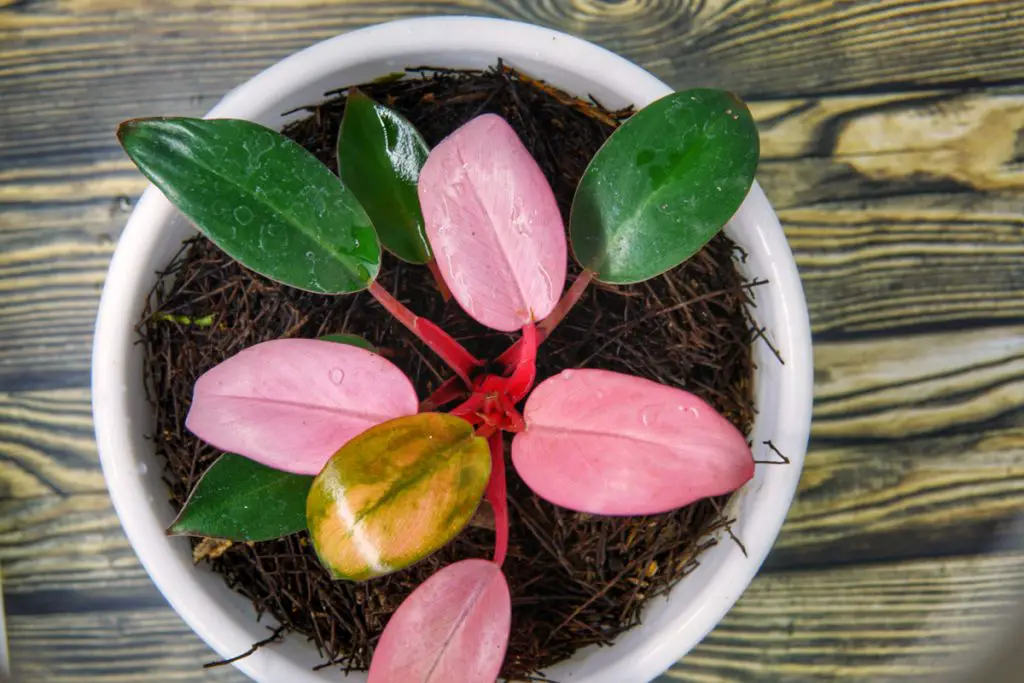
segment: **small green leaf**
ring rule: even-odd
[[[388,84],[396,82],[403,79],[407,74],[404,72],[391,72],[376,78],[371,82],[374,84]]]
[[[193,318],[185,315],[174,314],[163,312],[159,312],[154,317],[155,320],[162,321],[175,322],[182,325],[192,325],[196,327],[203,328],[212,326],[214,321],[214,315],[211,314],[197,318]]]
[[[318,293],[341,293],[364,290],[376,276],[380,262],[380,247],[370,219],[353,194],[320,161],[296,143],[277,132],[248,121],[227,119],[158,118],[133,120],[120,124],[117,137],[134,163],[199,230],[241,264],[272,279],[297,288]]]
[[[351,334],[331,334],[319,337],[320,340],[344,344],[360,347],[375,353],[378,351],[375,346],[365,339],[357,335]]]
[[[474,434],[473,426],[462,418],[440,413],[423,413],[394,419],[371,428],[346,443],[330,460],[314,481],[307,500],[307,522],[318,557],[335,578],[362,580],[399,570],[438,550],[464,528],[478,507],[490,476],[491,462],[487,440]]]
[[[261,541],[275,539],[306,529],[306,500],[314,477],[293,474],[275,470],[235,454],[224,454],[206,472],[196,486],[177,518],[168,530],[170,535],[192,535],[238,541]]]
[[[626,121],[601,147],[586,170],[574,198],[570,222],[571,245],[579,263],[597,274],[596,280],[622,285],[649,279],[685,261],[711,239],[736,212],[752,185],[759,158],[759,134],[747,106],[731,93],[707,88],[677,92],[654,102]]]
[[[403,260],[420,265],[433,258],[426,237],[416,186],[420,171],[429,153],[429,148],[416,129],[395,111],[377,103],[359,91],[353,90],[348,97],[337,145],[339,175],[345,184],[359,200],[372,220],[383,246]]]

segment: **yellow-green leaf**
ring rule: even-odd
[[[346,443],[330,460],[314,481],[307,500],[307,522],[319,559],[336,579],[363,580],[400,570],[441,548],[465,526],[478,507],[490,475],[490,458],[487,440],[474,435],[473,426],[459,417],[438,413],[423,413],[396,419],[377,425]]]

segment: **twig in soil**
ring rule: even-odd
[[[750,340],[751,344],[760,338],[768,347],[776,357],[780,364],[785,365],[785,361],[783,359],[779,350],[774,345],[767,336],[767,328],[763,326],[756,327],[750,331],[752,336]]]
[[[268,637],[255,643],[246,651],[238,655],[231,658],[203,664],[203,669],[209,669],[231,664],[246,658],[252,655],[260,648],[277,641],[280,640],[282,633],[286,627],[280,626],[271,630],[272,634]]]
[[[766,446],[780,458],[779,460],[753,460],[757,464],[780,465],[787,465],[791,462],[789,458],[782,453],[774,444],[771,439],[761,443]]]

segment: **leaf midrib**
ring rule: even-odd
[[[430,683],[433,674],[439,665],[454,637],[464,623],[466,617],[474,608],[487,588],[494,577],[490,576],[486,582],[481,582],[476,589],[461,612],[442,642],[433,661],[427,671],[423,679],[423,683]]]
[[[692,145],[684,152],[678,160],[670,165],[664,178],[651,189],[644,200],[638,203],[628,217],[620,222],[620,226],[632,226],[646,213],[654,202],[671,184],[675,171],[688,163],[703,150],[707,138],[703,135],[699,135]]]
[[[246,395],[241,396],[229,394],[210,394],[214,397],[224,399],[233,399],[245,401],[253,401],[276,406],[284,406],[312,410],[317,410],[334,414],[356,417],[364,417],[370,420],[386,421],[392,419],[394,415],[363,412],[359,413],[351,409],[342,407],[313,404],[270,398],[257,397]]]
[[[499,247],[497,250],[501,255],[515,285],[515,292],[520,304],[518,308],[525,311],[532,317],[533,313],[526,299],[526,291],[520,279],[510,256],[507,252],[504,244],[499,237],[499,231],[493,227],[497,222],[488,210],[486,205],[481,198],[475,184],[469,176],[467,176],[467,184],[470,188],[474,198],[491,225],[491,233]],[[456,155],[463,167],[467,166],[460,146],[455,146]]]

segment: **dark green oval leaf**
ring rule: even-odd
[[[356,346],[368,350],[376,354],[377,350],[374,345],[365,339],[357,335],[340,333],[321,336],[320,340]]]
[[[210,467],[199,481],[177,518],[168,530],[170,535],[190,535],[238,541],[260,541],[276,539],[306,529],[306,500],[313,481],[313,477],[279,471],[234,454],[225,454]]]
[[[224,119],[157,118],[133,120],[120,124],[117,137],[135,164],[200,231],[241,264],[272,279],[300,289],[321,293],[353,292],[366,288],[379,271],[380,247],[370,219],[353,194],[321,162],[295,142],[270,129],[248,121]]]
[[[603,145],[588,167],[574,197],[570,222],[571,243],[576,259],[605,283],[625,284],[646,280],[682,263],[709,241],[736,212],[752,185],[759,157],[759,136],[748,107],[731,93],[710,89],[694,89],[671,94],[647,106],[624,123]]]
[[[349,94],[337,143],[338,166],[341,179],[362,204],[376,228],[382,245],[400,258],[408,262],[422,264],[433,257],[426,237],[416,186],[419,174],[430,150],[415,128],[395,111],[377,103],[357,90]]]

